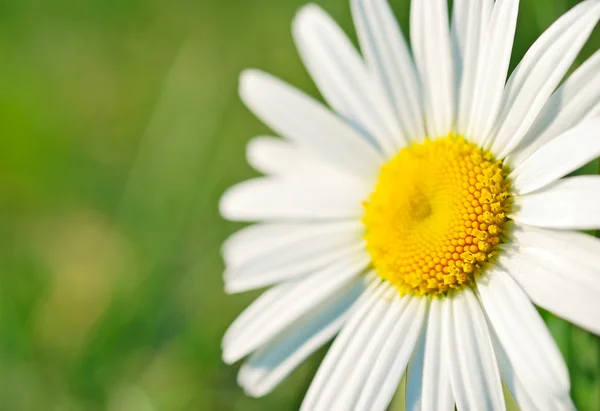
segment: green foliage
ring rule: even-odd
[[[237,76],[244,67],[261,67],[313,94],[317,94],[294,49],[289,28],[293,15],[305,0],[154,0],[142,1],[8,0],[0,3],[0,273],[0,409],[19,411],[50,410],[144,411],[149,410],[296,410],[323,352],[315,356],[272,394],[262,399],[248,399],[236,385],[236,367],[225,366],[220,359],[220,338],[230,322],[258,293],[227,297],[222,290],[220,243],[240,226],[220,220],[216,203],[225,188],[254,174],[244,161],[244,146],[250,137],[269,131],[243,107],[237,96]],[[574,398],[581,410],[600,410],[600,344],[597,338],[547,314],[547,320],[568,361],[572,376]],[[513,66],[543,29],[575,2],[571,0],[523,0]],[[347,0],[318,1],[351,33],[352,27]],[[408,0],[392,1],[403,26],[407,27]],[[600,46],[600,39],[595,33],[578,62]],[[597,172],[597,162],[587,170]]]

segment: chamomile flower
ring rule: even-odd
[[[303,410],[385,410],[405,375],[408,410],[504,410],[503,383],[523,410],[573,410],[568,372],[556,346],[534,304],[595,333],[600,334],[600,240],[574,230],[600,229],[600,176],[566,176],[600,155],[600,51],[560,84],[600,17],[600,0],[584,0],[554,23],[533,45],[508,79],[507,75],[518,14],[518,0],[455,0],[450,20],[446,0],[412,0],[410,22],[411,52],[385,0],[352,0],[352,11],[362,52],[361,56],[339,27],[317,6],[305,6],[293,23],[294,38],[304,62],[331,110],[294,88],[263,72],[251,70],[241,74],[240,94],[246,105],[281,137],[254,137],[247,147],[249,164],[266,175],[234,186],[221,198],[221,214],[229,220],[258,222],[234,234],[224,245],[226,291],[238,292],[270,286],[231,326],[223,339],[224,360],[230,364],[248,356],[240,371],[239,383],[250,396],[266,395],[314,351],[336,337],[304,398]]]

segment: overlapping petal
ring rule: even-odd
[[[463,136],[468,135],[470,122],[474,108],[474,97],[479,86],[477,75],[478,67],[484,63],[490,19],[494,4],[493,0],[472,1],[468,0],[456,0],[453,5],[452,30],[456,68],[456,75],[458,82],[458,87],[456,132]]]
[[[365,371],[359,370],[367,375],[364,385],[360,385],[360,394],[355,405],[356,410],[368,409],[375,411],[385,411],[393,397],[401,380],[419,337],[425,318],[427,304],[426,299],[412,298],[399,315],[390,315],[395,323],[389,333],[383,332],[378,341],[369,345],[368,349],[376,354],[373,364],[365,363]],[[405,295],[402,299],[409,299]],[[395,305],[400,305],[398,301]]]
[[[300,10],[293,24],[294,39],[304,63],[321,92],[332,108],[356,126],[368,133],[388,156],[392,156],[403,143],[400,127],[389,105],[367,71],[363,61],[347,37],[329,15],[316,5],[308,5]]]
[[[329,410],[329,404],[334,400],[337,393],[343,386],[346,372],[353,367],[355,356],[368,342],[371,335],[376,329],[376,325],[385,309],[389,308],[389,304],[397,291],[388,282],[381,282],[377,287],[373,286],[368,290],[357,304],[346,324],[336,338],[318,370],[302,403],[301,410],[319,411],[324,410]]]
[[[248,394],[254,396],[261,396],[266,394],[274,388],[311,354],[334,337],[344,324],[353,305],[367,289],[371,279],[366,277],[356,281],[350,286],[344,289],[325,304],[306,314],[301,318],[289,329],[283,332],[250,356],[240,369],[238,381]]]
[[[417,73],[408,47],[387,0],[352,0],[352,11],[361,46],[368,68],[388,99],[400,124],[403,135],[398,137],[396,144],[399,148],[409,140],[418,141],[422,140],[426,134],[423,119],[422,97]]]
[[[454,122],[456,100],[456,88],[455,69],[452,54],[447,5],[446,0],[412,0],[411,5],[410,30],[412,47],[417,69],[420,76],[423,93],[424,110],[428,136],[432,138],[444,137],[452,131]]]
[[[503,268],[518,282],[535,304],[569,321],[600,335],[600,307],[598,303],[598,293],[597,286],[592,286],[591,282],[585,282],[568,277],[560,268],[554,266],[551,261],[532,254],[525,248],[510,251],[506,250],[499,256],[498,263]]]
[[[350,341],[342,339],[345,329],[333,345],[324,362],[323,368],[331,354],[337,364],[332,368],[322,380],[317,379],[321,371],[317,375],[301,408],[309,410],[332,409],[354,409],[385,410],[396,390],[420,333],[425,316],[426,304],[425,300],[408,297],[401,298],[392,287],[390,294],[375,301],[365,317],[351,330],[356,333]]]
[[[452,305],[451,301],[447,299],[442,300],[438,299],[431,300],[429,315],[427,321],[427,330],[425,346],[425,353],[422,376],[423,375],[421,411],[452,411],[454,408],[454,399],[450,382],[450,376],[448,368],[449,364],[445,356],[445,351],[443,347],[446,343],[443,331],[443,326],[444,319],[451,315]]]
[[[520,380],[513,364],[503,348],[494,332],[491,335],[503,382],[506,386],[518,405],[519,409],[523,411],[544,411],[548,410],[563,411],[572,411],[576,410],[571,400],[568,396],[556,397],[546,390],[541,390],[537,387],[528,386]]]
[[[516,27],[519,4],[519,0],[497,0],[494,4],[489,23],[487,27],[481,23],[483,32],[481,38],[475,78],[467,81],[474,81],[473,96],[469,107],[460,107],[464,112],[463,122],[468,121],[468,126],[464,134],[481,146],[490,131],[500,110],[508,71]],[[463,127],[467,123],[461,123]]]
[[[516,222],[539,227],[562,229],[595,229],[600,228],[600,176],[579,176],[562,179],[542,189],[523,196],[517,196],[514,201],[514,210],[510,216]]]
[[[286,176],[305,176],[315,178],[336,179],[346,177],[362,178],[343,168],[336,166],[301,148],[289,141],[280,138],[272,137],[263,136],[254,138],[247,144],[247,158],[248,162],[254,169],[267,175]]]
[[[471,290],[466,289],[454,294],[451,298],[451,309],[444,310],[443,327],[444,357],[447,362],[453,394],[458,410],[505,410],[505,404],[498,367],[485,317],[477,299]]]
[[[574,7],[557,20],[551,27],[544,32],[528,51],[511,76],[506,86],[501,109],[497,123],[490,136],[488,143],[492,150],[499,158],[503,158],[507,155],[516,147],[532,125],[543,107],[570,67],[579,52],[587,40],[600,17],[600,2],[596,0],[586,0]]]
[[[235,221],[319,220],[351,218],[358,219],[363,215],[362,201],[367,198],[370,188],[364,184],[354,179],[326,180],[316,181],[301,177],[264,177],[245,181],[234,186],[226,191],[220,201],[220,211],[225,218]]]
[[[534,153],[547,143],[572,128],[587,120],[600,116],[600,52],[596,52],[593,56],[581,65],[550,98],[538,116],[536,121],[515,151],[507,159],[508,164],[517,167]]]
[[[531,391],[546,392],[548,397],[563,398],[569,398],[570,384],[567,368],[555,343],[545,323],[525,293],[507,273],[497,267],[489,267],[485,276],[480,277],[477,282],[477,290],[490,324],[498,338],[503,349],[507,356],[518,379]]]
[[[368,259],[363,256],[358,256],[334,264],[305,278],[280,284],[268,290],[250,305],[232,324],[225,334],[223,341],[223,357],[226,362],[233,363],[254,351],[273,339],[280,333],[300,319],[303,315],[319,306],[324,305],[352,283],[368,264]]]
[[[373,144],[344,120],[307,95],[276,78],[259,70],[247,70],[240,77],[240,96],[247,106],[263,121],[278,133],[322,159],[347,170],[360,178],[373,179],[384,158]]]
[[[600,128],[600,118],[586,121],[562,134],[546,144],[515,168],[509,176],[512,186],[517,194],[523,195],[544,187],[562,177],[580,168],[600,155],[600,139],[598,135]]]

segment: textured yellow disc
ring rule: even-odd
[[[366,243],[375,269],[382,278],[395,284],[402,294],[410,293],[416,295],[439,295],[468,284],[481,272],[483,264],[494,255],[494,247],[500,243],[509,200],[507,178],[501,162],[495,160],[491,154],[461,137],[450,136],[433,141],[427,140],[423,143],[416,143],[403,149],[381,169],[376,187],[366,203],[363,221],[366,227]]]

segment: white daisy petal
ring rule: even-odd
[[[448,368],[448,362],[444,360],[443,346],[448,343],[443,338],[443,324],[444,318],[451,314],[452,306],[452,302],[447,299],[432,299],[429,313],[427,321],[427,330],[425,346],[425,356],[423,372],[423,382],[421,411],[454,411],[454,399],[450,383],[450,377]]]
[[[600,155],[600,139],[598,135],[600,128],[600,118],[588,120],[557,137],[543,146],[513,170],[509,177],[515,192],[521,195],[526,194],[543,187],[580,168]]]
[[[342,257],[364,251],[363,238],[364,226],[358,221],[346,221],[318,224],[273,223],[258,224],[244,228],[228,238],[221,249],[226,264],[225,279],[227,292],[239,292],[262,287],[313,271]]]
[[[598,303],[598,293],[596,287],[587,287],[579,281],[575,281],[551,265],[545,264],[543,260],[526,252],[510,250],[506,250],[498,257],[498,264],[506,270],[521,286],[535,304],[569,321],[595,333],[600,335],[600,307]]]
[[[291,325],[309,311],[323,304],[353,280],[368,264],[368,258],[364,254],[341,261],[303,279],[278,285],[265,292],[256,300],[235,320],[226,333],[223,340],[223,358],[228,363],[233,363],[270,341],[279,333]]]
[[[549,410],[560,411],[575,411],[575,408],[571,400],[567,395],[559,398],[551,395],[547,391],[541,390],[535,386],[523,384],[519,379],[519,375],[515,372],[515,368],[509,358],[498,339],[498,337],[492,331],[491,335],[503,382],[504,383],[522,411],[545,411]]]
[[[568,372],[559,350],[543,320],[527,296],[511,277],[498,267],[489,266],[485,276],[480,277],[477,282],[477,289],[483,306],[494,330],[513,367],[514,371],[521,382],[531,390],[544,391],[550,395],[558,398],[569,397],[570,384]]]
[[[485,137],[490,131],[500,109],[507,75],[516,28],[519,4],[519,0],[496,0],[492,12],[487,31],[482,40],[482,49],[479,55],[475,84],[477,85],[474,90],[466,135],[478,144],[483,144]]]
[[[422,298],[410,298],[409,304],[398,314],[394,315],[395,326],[388,332],[384,333],[379,343],[374,341],[369,345],[368,350],[376,354],[375,361],[371,363],[366,362],[364,369],[355,368],[354,373],[369,373],[363,384],[357,386],[360,395],[354,407],[354,411],[366,410],[379,411],[385,411],[396,391],[421,333],[425,318],[428,303]],[[403,299],[409,299],[406,295]],[[362,358],[367,357],[366,353]]]
[[[246,157],[249,164],[256,170],[266,175],[273,174],[279,175],[288,173],[304,163],[308,156],[305,155],[288,141],[274,137],[254,137],[248,144],[246,148]]]
[[[245,104],[260,118],[274,130],[303,148],[325,160],[343,167],[359,177],[369,179],[374,178],[383,159],[381,155],[373,145],[352,127],[312,98],[269,74],[256,70],[247,70],[240,77],[240,95]]]
[[[509,217],[519,223],[540,227],[563,229],[595,229],[600,228],[600,176],[577,176],[559,180],[543,189],[527,195],[515,197],[515,210]]]
[[[368,67],[391,103],[400,124],[405,137],[413,141],[421,141],[426,134],[423,122],[423,113],[418,76],[406,42],[390,7],[386,0],[352,0],[352,11],[360,42]],[[399,134],[395,144],[399,149],[407,142]]]
[[[398,294],[376,302],[374,310],[378,315],[372,314],[373,321],[370,333],[366,336],[354,336],[362,341],[360,345],[356,344],[349,345],[343,355],[343,361],[330,378],[337,380],[344,380],[333,398],[328,398],[329,409],[337,409],[341,410],[352,409],[358,404],[357,400],[361,393],[367,379],[374,370],[378,371],[375,365],[379,354],[386,342],[388,337],[393,331],[398,321],[410,302],[411,298],[401,299]],[[327,397],[323,396],[320,402],[324,405]],[[361,409],[370,409],[364,407]]]
[[[423,375],[424,365],[426,333],[428,327],[424,326],[422,329],[421,334],[417,342],[412,356],[409,361],[406,373],[405,402],[406,411],[420,411],[422,407]],[[426,319],[426,323],[429,324],[429,319]]]
[[[564,177],[600,155],[600,142],[595,135],[600,128],[600,51],[555,91],[600,18],[600,0],[583,0],[554,24],[536,41],[506,83],[520,0],[454,0],[451,33],[447,0],[411,0],[411,39],[414,61],[387,0],[350,0],[364,60],[340,27],[319,6],[307,5],[295,16],[293,36],[305,65],[331,109],[272,76],[252,69],[241,74],[240,94],[246,105],[281,137],[256,137],[247,146],[247,162],[265,175],[231,187],[221,198],[220,213],[229,220],[259,222],[232,236],[223,246],[225,290],[233,293],[272,285],[231,324],[223,339],[223,358],[228,364],[250,356],[239,372],[238,382],[250,396],[265,396],[316,350],[338,333],[300,406],[303,411],[386,410],[396,392],[404,394],[409,411],[502,410],[515,407],[513,396],[524,411],[573,411],[567,368],[533,303],[600,335],[600,240],[570,230],[600,229],[600,176]],[[447,259],[426,259],[446,252],[427,239],[440,236],[457,239],[454,267]],[[482,148],[504,162],[489,162]],[[505,165],[512,170],[505,180],[501,172]],[[446,225],[449,214],[457,224]]]
[[[352,340],[346,347],[334,371],[329,377],[330,381],[320,395],[315,408],[338,409],[352,409],[368,374],[366,367],[373,365],[367,360],[376,361],[376,351],[369,347],[377,346],[380,350],[384,342],[383,338],[386,333],[391,333],[394,326],[392,319],[397,319],[408,303],[408,300],[399,300],[397,295],[390,294],[375,302],[374,306],[364,319],[362,324],[357,330]]]
[[[270,258],[266,257],[250,264],[226,269],[224,276],[225,288],[226,293],[238,293],[267,286],[302,277],[322,268],[357,255],[364,255],[369,258],[365,250],[365,242],[361,240],[321,250],[313,250],[309,254],[301,252],[295,253],[288,247],[280,254],[273,254]],[[297,247],[303,249],[305,245]]]
[[[452,389],[458,410],[505,410],[505,402],[498,367],[485,317],[479,304],[473,292],[469,288],[456,292],[451,298],[452,310],[445,310],[443,321],[444,356],[449,370]]]
[[[369,280],[364,277],[358,279],[335,298],[330,299],[326,305],[303,316],[292,328],[285,332],[250,356],[241,368],[238,377],[238,382],[245,390],[247,394],[257,397],[267,394],[285,378],[311,354],[335,336],[345,322],[352,306],[368,286]]]
[[[293,24],[293,32],[295,41],[304,63],[325,98],[336,111],[356,125],[361,126],[375,139],[384,152],[391,156],[398,148],[393,140],[401,133],[390,109],[375,88],[360,56],[347,37],[335,22],[317,5],[308,5],[300,10]]]
[[[315,376],[301,406],[301,410],[312,411],[330,410],[329,403],[336,397],[336,391],[340,391],[344,383],[344,374],[340,375],[339,369],[351,369],[357,352],[367,344],[371,335],[375,329],[382,313],[397,293],[396,289],[387,282],[382,282],[379,286],[371,288],[357,304],[349,319],[333,343]]]
[[[561,17],[547,30],[540,37],[529,50],[510,78],[506,86],[502,110],[496,127],[491,136],[491,150],[496,153],[498,158],[503,158],[512,151],[524,136],[549,98],[568,70],[596,24],[600,16],[600,3],[596,0],[588,0],[579,4]]]
[[[253,262],[264,257],[270,258],[271,254],[285,251],[289,253],[297,253],[304,254],[304,250],[297,250],[301,244],[308,250],[316,250],[327,249],[329,245],[343,245],[361,240],[364,232],[364,225],[359,221],[344,221],[340,222],[329,222],[317,224],[297,223],[265,223],[257,224],[243,228],[232,235],[225,241],[222,247],[222,253],[227,267],[239,267]]]
[[[253,138],[247,145],[247,159],[249,164],[256,170],[268,175],[296,175],[313,176],[316,178],[338,178],[341,176],[348,178],[357,177],[342,168],[337,168],[331,163],[326,162],[300,148],[288,141],[274,137],[261,136]]]
[[[455,82],[454,65],[451,50],[447,4],[446,0],[412,0],[411,5],[410,30],[412,47],[417,68],[420,75],[424,96],[425,113],[428,136],[434,138],[445,136],[452,131],[455,109]]]
[[[507,162],[514,167],[518,166],[544,145],[553,139],[586,120],[600,116],[600,51],[598,51],[575,71],[556,92],[552,95],[539,115],[536,121],[515,151],[507,158]]]
[[[511,231],[511,241],[519,245],[520,250],[540,260],[543,265],[550,267],[558,273],[563,275],[571,281],[576,281],[583,287],[594,289],[600,294],[600,284],[598,280],[600,276],[600,240],[590,235],[573,231],[562,231],[537,228],[523,225]]]
[[[369,186],[352,179],[328,180],[312,180],[307,178],[263,177],[245,181],[230,188],[224,193],[220,201],[220,212],[227,219],[234,221],[257,221],[291,219],[329,219],[360,218],[364,211],[361,203],[368,195],[370,190]]]
[[[458,93],[458,109],[456,127],[456,132],[461,135],[467,135],[473,109],[473,98],[477,88],[481,86],[477,81],[476,75],[478,66],[484,51],[485,42],[494,1],[490,0],[471,1],[467,0],[455,0],[453,6],[452,35],[455,51],[455,58],[457,69],[456,75],[459,82]]]

